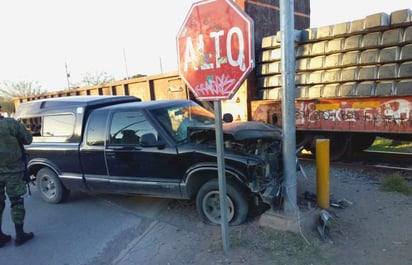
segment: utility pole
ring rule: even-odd
[[[126,79],[129,79],[128,69],[127,64],[126,55],[125,48],[123,48],[123,54],[125,67],[126,75]]]
[[[285,180],[285,193],[284,208],[285,214],[292,217],[296,215],[298,209],[297,204],[297,191],[296,168],[296,138],[295,115],[295,70],[294,25],[294,2],[287,0],[280,0],[280,17],[281,39],[281,62],[283,91],[282,106],[282,126],[284,133],[283,146],[283,164]]]
[[[160,69],[161,73],[163,73],[162,59],[163,58],[159,57]]]
[[[68,90],[70,90],[70,81],[69,80],[70,76],[70,72],[68,72],[68,69],[66,61],[65,64],[65,69],[66,73],[67,83]]]

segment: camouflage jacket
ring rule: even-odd
[[[26,129],[23,124],[12,118],[5,118],[0,115],[0,174],[7,173],[20,172],[25,170],[25,165],[21,148],[21,144],[30,144],[32,141],[32,136],[31,132]]]

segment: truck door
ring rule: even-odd
[[[84,181],[89,190],[104,191],[110,189],[108,177],[108,173],[104,154],[105,150],[106,132],[108,112],[107,110],[94,110],[89,116],[85,130],[84,140],[80,146],[79,152]]]
[[[179,184],[182,177],[178,167],[176,149],[173,147],[164,146],[160,147],[145,147],[140,144],[141,135],[151,133],[160,141],[161,136],[151,123],[146,117],[144,111],[134,110],[129,111],[116,111],[111,115],[109,131],[110,136],[105,152],[107,166],[112,189],[118,192],[152,195],[159,195],[168,193],[168,196],[175,194],[180,195]]]

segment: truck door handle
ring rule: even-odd
[[[110,146],[112,147],[108,148],[108,151],[136,151],[141,150],[141,148],[137,146]]]

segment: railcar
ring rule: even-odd
[[[305,145],[307,150],[315,151],[315,140],[319,138],[330,138],[331,159],[336,160],[351,151],[363,150],[369,147],[377,136],[398,140],[412,141],[412,11],[408,9],[394,11],[390,14],[382,13],[372,14],[362,19],[316,28],[307,28],[295,31],[295,68],[296,124],[297,145]],[[222,101],[222,113],[232,113],[234,122],[252,120],[273,123],[274,117],[278,125],[282,125],[282,87],[280,31],[256,41],[259,45],[256,57],[256,68],[240,88],[232,99]],[[16,108],[22,102],[43,98],[79,95],[131,95],[146,100],[171,99],[196,99],[177,72],[120,80],[112,83],[48,93],[37,96],[14,98]],[[214,106],[206,102],[200,102],[204,105]],[[265,33],[259,31],[259,36]]]

